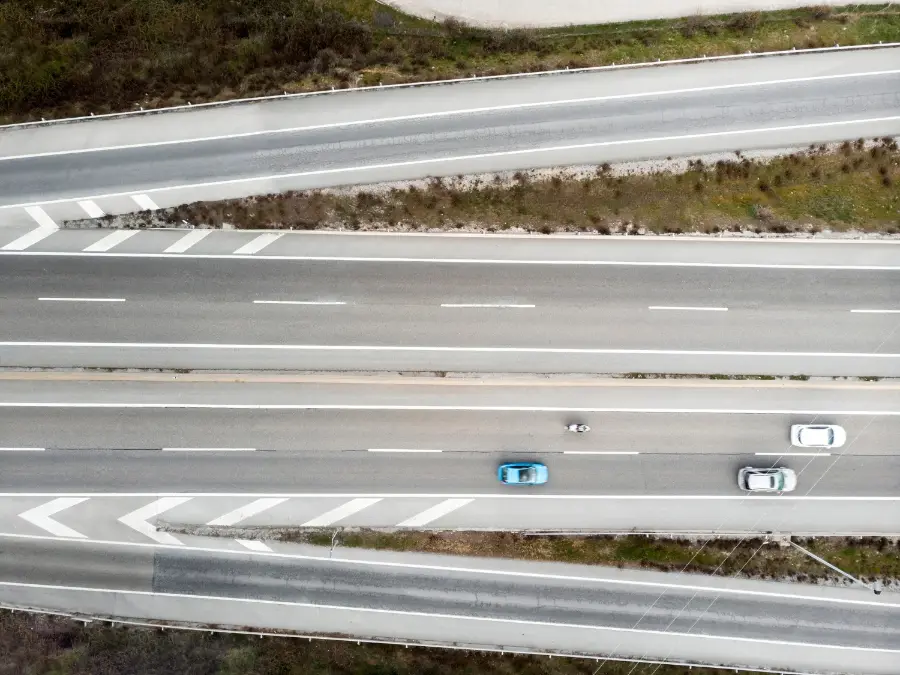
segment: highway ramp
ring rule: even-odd
[[[899,662],[900,609],[891,595],[875,596],[862,590],[636,572],[580,566],[368,552],[286,547],[273,554],[236,554],[187,547],[183,549],[115,547],[69,542],[25,543],[3,539],[0,560],[0,600],[9,603],[77,610],[80,614],[202,622],[215,615],[218,626],[284,628],[304,632],[443,643],[461,647],[568,652],[593,656],[723,664],[805,672],[848,672],[893,675]]]
[[[332,95],[308,96],[117,119],[79,121],[61,125],[28,125],[0,131],[0,212],[5,220],[41,224],[229,197],[477,173],[767,149],[781,149],[849,139],[900,135],[898,48],[792,55],[636,69],[599,71],[410,88],[374,89]]]

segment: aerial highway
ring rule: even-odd
[[[253,374],[199,375],[5,372],[0,380],[0,449],[6,449],[0,481],[0,531],[37,535],[55,532],[39,514],[48,515],[80,536],[111,540],[148,535],[128,528],[128,514],[148,509],[146,518],[190,526],[219,525],[395,526],[531,530],[794,532],[817,533],[894,534],[900,521],[900,461],[895,440],[900,436],[900,389],[893,383],[761,381],[757,382],[517,379],[296,376]],[[801,477],[795,494],[763,497],[745,495],[736,486],[737,469],[746,466],[791,466]],[[849,433],[846,446],[825,450],[792,447],[787,437],[791,423],[840,423]],[[497,483],[496,467],[504,461],[538,459],[550,467],[551,481],[541,488],[516,491]],[[582,436],[567,433],[563,426],[571,421],[587,421],[594,430]]]
[[[900,246],[892,242],[843,243],[752,242],[655,240],[642,243],[600,238],[406,238],[396,235],[285,235],[254,254],[234,254],[235,249],[264,234],[216,232],[232,242],[208,236],[185,254],[154,252],[155,247],[188,235],[176,232],[141,232],[108,251],[71,250],[71,235],[113,236],[65,230],[45,240],[55,249],[7,251],[0,257],[5,319],[0,342],[0,365],[7,367],[67,367],[267,370],[424,371],[547,373],[564,372],[603,373],[787,374],[809,376],[900,376],[900,334],[897,330]],[[203,247],[229,247],[232,253],[205,253]]]
[[[65,220],[164,207],[196,201],[285,191],[475,173],[765,149],[780,149],[838,140],[892,136],[900,132],[900,48],[794,55],[626,70],[614,70],[296,97],[219,107],[197,107],[181,112],[0,129],[0,219],[49,227]]]
[[[892,595],[875,596],[860,589],[804,586],[689,575],[669,575],[569,565],[319,549],[276,544],[277,552],[242,554],[201,546],[137,546],[55,541],[26,541],[0,538],[0,602],[16,605],[36,603],[48,608],[77,611],[80,616],[108,616],[204,623],[213,615],[218,626],[292,629],[307,634],[329,634],[450,645],[463,648],[573,653],[600,657],[748,666],[791,672],[848,672],[877,675],[894,675],[899,662],[900,608]]]

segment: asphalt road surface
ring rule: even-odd
[[[125,367],[185,369],[512,372],[635,372],[900,376],[899,269],[878,263],[892,247],[865,249],[833,244],[796,244],[792,258],[808,265],[788,268],[764,261],[744,267],[715,266],[715,249],[703,249],[708,264],[646,264],[635,260],[600,265],[574,259],[536,262],[471,261],[291,260],[219,258],[12,255],[3,258],[0,280],[5,293],[0,365],[11,367]],[[814,264],[820,251],[839,256],[843,249],[859,260],[871,251],[872,264],[840,267]],[[607,243],[597,239],[583,242],[584,256],[603,256]],[[480,238],[465,245],[489,255],[497,243]],[[433,253],[458,248],[455,239],[433,243]],[[524,248],[533,256],[541,241],[532,238]],[[758,248],[757,260],[771,249]]]
[[[452,634],[455,645],[525,649],[562,650],[624,658],[663,659],[820,672],[893,673],[899,660],[900,614],[891,594],[879,597],[865,591],[613,570],[575,566],[360,552],[327,554],[323,549],[267,555],[238,554],[190,549],[114,547],[64,542],[26,542],[0,540],[0,601],[119,616],[187,620],[214,614],[218,625],[273,627],[357,636],[442,641]]]
[[[470,25],[507,28],[524,27],[547,27],[609,23],[673,18],[738,12],[765,11],[796,8],[808,6],[807,0],[607,0],[600,2],[594,0],[558,0],[550,4],[544,0],[521,0],[515,4],[500,0],[388,0],[388,4],[404,12],[427,19],[442,20],[453,17]],[[826,0],[822,5],[842,5],[844,0]]]
[[[164,497],[177,500],[147,515],[169,522],[202,526],[262,498],[265,508],[244,512],[232,525],[297,525],[398,526],[505,529],[894,533],[900,520],[898,388],[894,383],[569,380],[422,379],[332,376],[6,373],[0,381],[0,448],[5,448],[0,484],[0,531],[41,534],[42,528],[20,514],[61,498],[60,521],[84,536],[117,541],[122,536],[121,517]],[[736,487],[737,469],[747,466],[791,466],[800,476],[798,490],[790,495],[749,497]],[[791,423],[841,423],[849,432],[846,446],[834,449],[793,448],[787,437]],[[515,490],[497,483],[497,464],[518,460],[544,461],[552,476],[547,486]],[[593,430],[583,436],[565,432],[565,423],[588,422]]]
[[[702,64],[455,84],[437,87],[367,91],[331,96],[305,97],[178,113],[6,129],[0,135],[0,213],[21,217],[25,205],[47,205],[51,219],[83,218],[93,210],[77,203],[90,199],[101,213],[120,213],[155,206],[279,191],[462,174],[768,148],[785,148],[850,138],[892,136],[900,133],[898,50],[878,49],[870,51],[810,54]]]

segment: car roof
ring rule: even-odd
[[[805,427],[799,431],[803,441],[824,444],[828,444],[831,440],[831,428],[826,426],[818,426],[814,427]]]

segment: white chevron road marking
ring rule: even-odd
[[[189,501],[191,497],[163,497],[151,503],[120,517],[118,521],[153,540],[161,544],[179,545],[183,543],[169,533],[158,531],[154,525],[147,520],[156,517],[167,511]]]
[[[67,497],[61,497],[19,514],[19,517],[44,530],[58,537],[77,538],[87,538],[85,535],[54,520],[51,516],[88,500],[86,497],[71,498]]]

